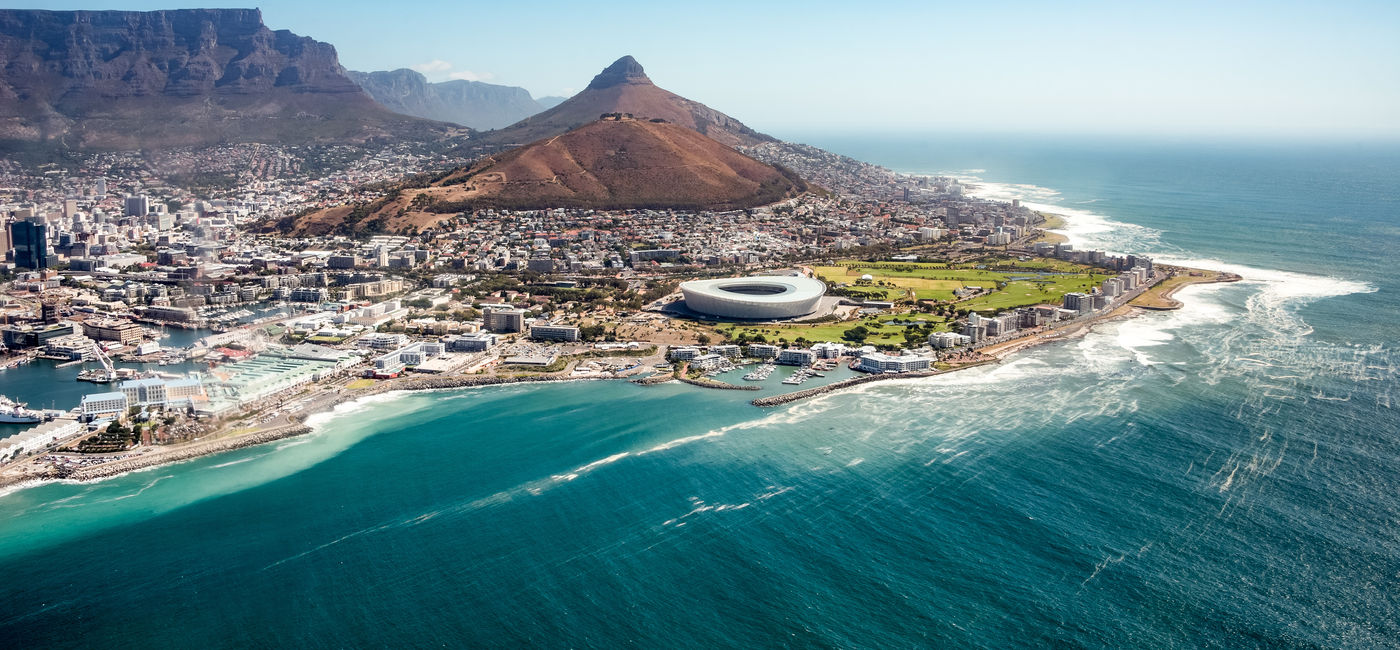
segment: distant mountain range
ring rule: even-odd
[[[501,130],[480,134],[481,141],[498,145],[522,144],[557,135],[597,120],[604,113],[625,113],[641,118],[658,118],[677,125],[692,129],[728,146],[749,146],[777,140],[770,136],[757,132],[731,117],[702,104],[667,91],[654,85],[645,73],[643,68],[632,56],[624,56],[599,73],[584,90],[550,109],[522,120]]]
[[[0,140],[54,144],[68,148],[127,149],[206,145],[227,142],[361,142],[378,138],[436,139],[453,133],[453,126],[394,113],[378,105],[348,77],[331,45],[287,32],[267,29],[257,9],[198,9],[140,12],[114,11],[57,11],[0,9]]]
[[[362,72],[350,71],[349,76],[377,102],[392,111],[423,118],[453,123],[476,129],[495,129],[507,126],[549,108],[536,100],[523,88],[462,80],[430,83],[424,75],[409,69],[399,69],[394,71]]]

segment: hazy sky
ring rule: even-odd
[[[859,2],[657,2],[614,0],[604,2],[300,0],[262,4],[266,24],[335,44],[347,69],[370,70],[416,67],[433,79],[465,78],[526,87],[534,96],[571,94],[619,55],[633,54],[658,85],[718,109],[773,134],[889,130],[1204,135],[1400,136],[1400,0],[1336,2]],[[172,2],[58,0],[43,9],[171,9]]]

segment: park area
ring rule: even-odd
[[[827,266],[812,266],[817,276],[828,284],[830,293],[861,299],[888,301],[903,305],[893,313],[870,314],[842,321],[770,324],[715,324],[715,330],[729,340],[798,344],[825,341],[861,342],[876,345],[910,345],[933,332],[951,330],[954,319],[972,310],[987,315],[1032,304],[1060,304],[1065,292],[1087,292],[1110,276],[1105,270],[1054,259],[999,257],[961,264],[843,260]]]

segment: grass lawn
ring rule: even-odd
[[[922,313],[900,313],[896,314],[886,314],[849,321],[808,324],[795,323],[771,325],[724,324],[716,327],[716,331],[731,339],[744,332],[751,338],[761,334],[771,343],[777,343],[781,338],[791,342],[803,338],[811,342],[829,341],[850,343],[842,338],[843,333],[859,325],[870,331],[866,344],[903,344],[906,326],[892,321],[924,321],[932,325],[935,331],[948,331],[952,326],[940,316]]]
[[[992,293],[956,303],[957,308],[993,313],[1018,307],[1044,303],[1059,304],[1066,292],[1087,291],[1109,277],[1101,270],[1061,260],[1036,258],[1024,261],[1006,257],[989,257],[975,262],[952,266],[941,263],[839,261],[831,265],[812,267],[817,275],[829,284],[846,284],[848,290],[862,297],[897,301],[913,297],[921,300],[953,301],[955,290],[970,287],[993,289]],[[859,324],[871,332],[866,342],[872,344],[904,344],[905,325],[892,322],[925,320],[935,332],[951,330],[951,324],[942,317],[924,313],[891,313],[840,322],[755,325],[726,323],[712,325],[714,332],[731,340],[743,333],[751,339],[761,334],[769,343],[794,342],[800,338],[810,342],[828,341],[841,342],[843,333]],[[863,275],[871,275],[874,281],[857,285]]]
[[[347,384],[345,388],[353,390],[358,390],[370,387],[376,383],[371,379],[363,378],[361,379],[357,379]]]

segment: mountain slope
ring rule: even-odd
[[[556,106],[498,131],[482,134],[482,141],[498,145],[517,144],[555,136],[598,119],[600,115],[611,113],[631,114],[639,118],[657,118],[694,130],[728,146],[749,146],[776,140],[770,136],[756,132],[735,119],[706,106],[657,87],[646,75],[641,65],[630,56],[624,56],[597,75],[586,89]]]
[[[446,174],[425,187],[404,187],[372,205],[325,210],[302,217],[293,227],[298,234],[320,234],[328,232],[404,232],[434,227],[462,212],[489,207],[512,209],[578,208],[607,210],[651,208],[662,209],[737,209],[771,203],[800,194],[809,187],[790,171],[759,162],[691,129],[658,121],[613,118],[597,121],[561,135],[516,148]]]
[[[331,45],[264,26],[257,9],[194,9],[147,12],[0,10],[0,140],[48,142],[75,148],[124,149],[206,145],[224,142],[358,142],[379,137],[436,138],[452,130],[450,126],[395,114],[375,104],[344,72]]]
[[[461,80],[431,83],[420,73],[406,68],[391,71],[363,72],[349,71],[349,76],[376,101],[392,111],[423,118],[454,123],[476,129],[493,129],[503,127],[544,110],[544,106],[535,101],[524,88]]]

